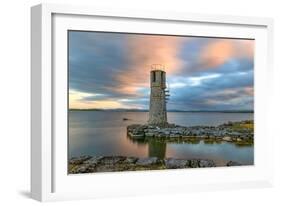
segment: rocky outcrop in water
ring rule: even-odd
[[[211,160],[203,159],[186,159],[166,158],[162,159],[155,157],[138,158],[138,157],[113,156],[100,156],[96,157],[88,156],[82,156],[80,157],[74,157],[69,160],[69,173],[72,174],[84,173],[103,172],[126,171],[149,170],[173,169],[186,168],[197,168],[212,167],[216,167],[215,163]]]
[[[239,145],[252,145],[254,140],[253,121],[251,120],[245,120],[247,121],[234,122],[230,122],[217,126],[198,126],[186,127],[173,124],[169,124],[164,127],[160,127],[155,125],[138,125],[140,124],[129,125],[127,128],[127,133],[130,138],[134,140],[140,140],[144,141],[153,138],[161,141],[170,142],[191,142],[203,140],[207,143],[226,141],[235,143]]]

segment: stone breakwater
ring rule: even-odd
[[[74,157],[69,160],[69,173],[72,174],[86,173],[101,172],[128,171],[150,170],[172,169],[187,168],[195,168],[216,167],[215,163],[211,160],[203,159],[184,159],[166,158],[162,159],[155,157],[140,158],[136,157],[114,156],[101,156],[97,157],[87,156],[83,156],[79,157]],[[231,161],[226,164],[226,166],[239,166],[240,164],[236,162]]]
[[[226,141],[228,142],[232,142],[239,145],[252,145],[254,141],[254,124],[252,120],[245,120],[247,121],[234,122],[230,122],[217,126],[196,126],[186,127],[173,124],[169,124],[164,127],[162,127],[151,125],[138,125],[140,124],[129,125],[127,128],[127,133],[128,137],[134,140],[141,141],[152,139],[158,140],[166,142],[191,142],[203,140],[207,143]]]

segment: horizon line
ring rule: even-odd
[[[202,109],[198,110],[186,110],[174,109],[170,109],[172,110],[167,110],[167,112],[243,112],[254,113],[254,110],[248,109],[242,109],[224,110],[206,110]],[[94,108],[68,108],[68,110],[76,110],[85,111],[89,110],[102,111],[141,111],[145,112],[144,111],[148,112],[149,110],[150,109],[145,109],[127,108],[116,108],[112,109]]]

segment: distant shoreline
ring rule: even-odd
[[[250,110],[196,110],[189,110],[191,111],[185,110],[169,110],[166,112],[179,112],[184,113],[182,112],[191,113],[254,113],[254,111]],[[112,112],[149,112],[148,110],[130,109],[69,109],[69,111],[95,111]]]

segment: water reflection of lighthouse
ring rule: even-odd
[[[157,157],[162,159],[165,158],[166,154],[166,144],[165,142],[155,141],[149,141],[148,144],[148,156],[151,157]]]

